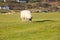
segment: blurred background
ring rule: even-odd
[[[19,11],[24,9],[28,9],[32,11],[33,12],[53,12],[60,11],[60,0],[0,0],[0,11],[1,13],[3,9],[5,13],[6,10],[11,11],[9,10]]]

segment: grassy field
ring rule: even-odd
[[[53,13],[50,12],[48,13],[32,13],[33,19],[31,23],[30,22],[26,22],[26,23],[21,22],[21,19],[19,17],[19,13],[7,15],[0,14],[0,40],[60,40],[60,12],[51,12]]]

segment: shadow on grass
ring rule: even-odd
[[[53,20],[39,20],[41,21],[38,20],[36,21],[32,21],[35,22],[56,22]]]

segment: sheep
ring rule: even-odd
[[[28,19],[31,23],[32,19],[32,16],[30,11],[28,10],[23,10],[19,13],[22,13],[20,14],[22,22],[23,21],[27,21]]]

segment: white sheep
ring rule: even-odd
[[[22,10],[20,16],[21,16],[21,20],[24,21],[25,21],[29,20],[31,23],[32,19],[32,16],[30,11],[28,10]]]

